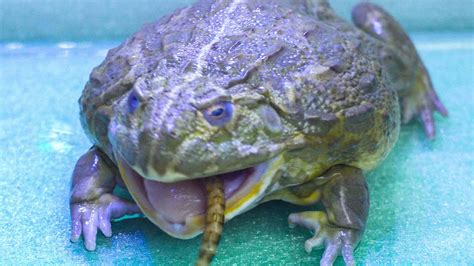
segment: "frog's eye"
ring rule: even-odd
[[[233,112],[233,106],[231,102],[225,101],[224,102],[220,102],[213,105],[207,108],[203,111],[203,114],[205,118],[211,125],[216,126],[222,126],[226,124],[231,120]]]
[[[129,110],[132,113],[137,109],[140,103],[140,102],[135,92],[132,91],[129,96],[128,98],[128,102],[127,102]]]

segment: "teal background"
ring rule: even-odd
[[[91,146],[80,127],[77,100],[92,68],[102,61],[108,49],[115,46],[143,23],[193,1],[144,1],[107,0],[103,1],[0,0],[0,265],[61,264],[90,264],[191,265],[197,255],[200,237],[185,241],[171,238],[144,218],[122,220],[113,223],[113,238],[98,237],[98,249],[94,252],[86,252],[82,243],[69,243],[70,223],[68,200],[71,173],[77,158]],[[473,1],[388,1],[379,1],[407,27],[431,75],[438,93],[450,112],[448,120],[436,115],[437,136],[434,141],[427,141],[420,125],[416,122],[403,127],[397,144],[385,162],[367,175],[371,198],[371,207],[365,235],[355,254],[357,261],[365,265],[424,264],[445,265],[474,265],[474,52]],[[215,261],[215,265],[315,265],[319,260],[323,251],[313,251],[309,256],[303,249],[304,240],[310,237],[309,231],[301,228],[289,229],[286,222],[288,214],[308,209],[280,202],[269,202],[226,223],[223,237]],[[347,16],[354,1],[331,1],[339,13]]]
[[[172,11],[178,7],[182,7],[195,2],[191,0],[81,0],[0,0],[0,40],[7,41],[31,41],[38,40],[73,41],[95,41],[100,40],[123,39],[135,31],[145,22],[152,22],[157,18]],[[378,0],[370,1],[381,5],[397,18],[408,31],[429,31],[474,30],[474,0]],[[346,19],[350,19],[350,9],[360,0],[332,0],[330,2],[334,9]]]

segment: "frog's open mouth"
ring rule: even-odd
[[[184,239],[191,238],[201,233],[204,226],[204,216],[207,204],[205,187],[204,183],[208,177],[170,183],[159,182],[145,178],[132,168],[121,156],[117,156],[120,172],[129,191],[144,213],[149,219],[167,233],[175,237]],[[240,170],[219,174],[214,176],[223,180],[226,203],[225,218],[229,220],[249,207],[258,199],[262,197],[265,190],[270,183],[275,171],[268,171],[275,168],[273,163],[275,159]]]

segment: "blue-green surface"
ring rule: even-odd
[[[86,252],[81,243],[75,244],[69,242],[70,222],[68,201],[71,172],[76,160],[90,145],[79,126],[77,101],[91,68],[101,62],[107,49],[119,43],[90,42],[70,43],[39,42],[19,44],[5,43],[0,45],[0,264],[57,264],[90,263],[191,264],[197,254],[200,238],[184,241],[171,238],[144,219],[123,220],[113,224],[114,236],[110,239],[99,236],[97,252]],[[433,78],[434,84],[451,115],[448,120],[436,115],[437,137],[432,143],[426,139],[420,126],[415,123],[403,128],[397,145],[385,162],[367,175],[371,196],[371,208],[365,236],[356,253],[356,260],[370,264],[474,264],[474,153],[474,32],[461,33],[437,33],[413,34],[417,46]],[[238,217],[228,223],[215,261],[217,265],[274,264],[312,265],[322,256],[320,250],[308,255],[304,252],[303,244],[309,233],[301,228],[289,229],[286,222],[287,215],[302,208],[279,202],[270,202]]]

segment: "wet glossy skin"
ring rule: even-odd
[[[239,4],[221,0],[216,4],[203,2],[196,6],[178,11],[157,23],[146,26],[123,44],[109,53],[105,62],[95,69],[81,99],[83,122],[92,139],[113,159],[116,151],[146,175],[149,169],[155,180],[174,181],[233,170],[270,159],[278,154],[285,154],[287,164],[296,159],[310,165],[308,171],[317,175],[333,164],[347,163],[366,169],[373,167],[388,151],[395,141],[398,132],[399,110],[395,89],[384,82],[382,74],[383,65],[378,58],[380,45],[365,34],[335,17],[316,15],[303,3],[245,1]],[[230,121],[222,126],[212,126],[203,116],[204,109],[222,102],[231,102],[234,112]],[[291,174],[280,180],[285,183],[302,183],[302,179]],[[131,96],[137,99],[135,110],[131,111]],[[303,145],[308,149],[287,155],[289,151],[300,149]],[[315,162],[322,165],[315,169]]]
[[[337,17],[325,1],[200,1],[192,7],[185,8],[144,27],[118,47],[111,50],[103,63],[94,69],[80,100],[82,125],[94,145],[108,157],[113,169],[119,163],[122,177],[128,166],[145,178],[163,182],[172,182],[202,178],[267,163],[265,182],[258,183],[262,192],[248,193],[234,210],[226,209],[226,219],[231,218],[266,200],[281,199],[298,204],[309,204],[320,200],[325,190],[320,188],[329,180],[325,173],[339,164],[354,169],[370,170],[385,158],[397,139],[401,120],[401,110],[406,123],[415,115],[421,115],[429,137],[435,135],[431,115],[434,109],[445,112],[432,88],[425,69],[407,36],[388,15],[366,4],[353,11],[355,27]],[[357,170],[344,170],[341,175],[363,177]],[[176,237],[188,237],[174,232]]]

